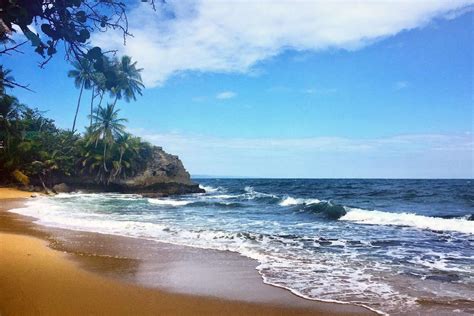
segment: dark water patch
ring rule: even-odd
[[[389,190],[376,190],[378,191],[374,191],[367,193],[367,196],[385,196],[393,194],[393,191]]]
[[[386,240],[379,240],[371,241],[370,244],[371,246],[378,247],[383,247],[396,246],[400,246],[402,241],[393,239],[388,239]]]
[[[459,281],[460,279],[459,275],[452,273],[448,273],[450,274],[436,274],[428,275],[424,278],[428,280],[433,280],[443,282],[452,282]]]
[[[314,214],[327,219],[336,220],[343,216],[347,213],[343,205],[333,204],[330,202],[321,202],[319,203],[305,205],[301,210],[308,213]]]
[[[192,207],[208,207],[223,208],[227,208],[231,209],[236,208],[242,208],[247,207],[245,204],[237,202],[223,202],[203,201],[197,201],[186,205],[187,207],[191,206]]]
[[[256,196],[251,198],[251,200],[253,200],[257,202],[271,204],[277,204],[279,201],[280,203],[280,198],[279,198],[275,196],[258,196],[258,195]]]

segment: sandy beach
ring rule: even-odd
[[[22,200],[32,194],[12,189],[0,188],[0,315],[129,315],[223,315],[356,315],[371,314],[368,310],[357,306],[326,303],[305,300],[297,297],[284,290],[265,285],[258,278],[257,272],[250,269],[248,261],[232,257],[223,260],[220,252],[208,257],[212,264],[225,260],[232,267],[241,265],[242,269],[216,269],[217,278],[236,278],[230,291],[223,291],[224,295],[214,295],[223,285],[215,281],[214,287],[215,291],[205,295],[195,286],[184,293],[195,293],[200,295],[178,293],[182,283],[171,284],[168,290],[151,288],[151,284],[136,284],[136,278],[119,277],[133,274],[137,271],[148,272],[170,264],[170,254],[174,254],[176,261],[177,250],[164,249],[161,257],[169,257],[158,261],[160,265],[144,264],[141,270],[132,268],[139,262],[119,255],[126,245],[132,245],[140,241],[128,241],[109,236],[101,236],[72,234],[69,238],[61,239],[67,232],[56,231],[52,232],[39,227],[26,218],[5,211],[22,205]],[[189,284],[198,284],[201,271],[213,271],[211,264],[199,270],[185,269],[191,272],[181,278],[189,278]],[[244,295],[240,296],[238,289],[248,283],[257,290],[251,296],[258,298],[253,301]],[[86,244],[93,245],[95,253],[99,247],[113,251],[115,255],[101,256],[87,256],[91,251]],[[198,254],[193,250],[182,251],[178,250],[181,257],[194,257]],[[169,283],[171,279],[162,278],[162,285]],[[185,267],[193,261],[183,260]],[[146,275],[155,275],[142,273],[142,278],[147,279]],[[236,282],[246,274],[243,282]],[[205,277],[212,279],[208,272]],[[193,274],[195,279],[191,280]]]

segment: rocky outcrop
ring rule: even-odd
[[[66,184],[64,183],[60,183],[55,185],[54,185],[52,189],[54,193],[68,193],[72,191],[70,187]]]
[[[153,147],[151,156],[148,160],[141,172],[134,176],[111,183],[110,185],[117,187],[122,191],[128,192],[141,193],[150,196],[193,193],[201,193],[206,192],[202,189],[197,184],[192,182],[189,173],[187,172],[178,156],[172,155],[167,153],[160,147]]]
[[[154,146],[152,150],[150,157],[135,176],[122,179],[118,179],[114,180],[107,185],[97,183],[93,177],[84,176],[68,177],[59,177],[54,180],[54,185],[53,189],[57,192],[69,192],[78,190],[96,192],[109,192],[132,193],[140,194],[150,197],[159,197],[178,194],[201,193],[205,192],[197,183],[192,182],[189,174],[178,157],[167,153],[160,147]]]

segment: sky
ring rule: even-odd
[[[191,0],[187,1],[168,1],[154,10],[146,3],[130,1],[129,17],[131,37],[124,47],[121,35],[113,32],[94,34],[92,44],[130,55],[143,69],[142,76],[147,88],[136,102],[120,102],[121,115],[127,118],[129,131],[179,156],[192,175],[291,178],[473,178],[474,142],[473,138],[474,114],[473,54],[474,50],[473,1],[263,1],[259,2]],[[41,59],[26,46],[24,53],[2,58],[1,63],[12,70],[17,81],[29,84],[34,93],[17,89],[12,92],[24,103],[44,111],[62,128],[71,128],[78,94],[72,80],[66,77],[69,66],[60,53],[43,69],[37,68]],[[90,92],[86,90],[77,125],[87,126]]]

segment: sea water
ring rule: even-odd
[[[276,179],[196,179],[207,192],[160,199],[144,198],[140,195],[72,193],[34,199],[27,202],[26,207],[13,211],[38,218],[38,223],[49,226],[150,239],[158,241],[201,248],[232,251],[257,260],[257,269],[266,283],[285,288],[304,298],[364,305],[379,312],[391,314],[452,314],[474,314],[474,183],[470,180],[438,180]]]

